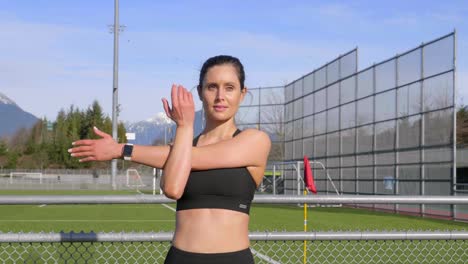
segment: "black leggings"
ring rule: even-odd
[[[164,264],[221,264],[254,264],[253,256],[249,248],[242,250],[233,252],[221,253],[197,253],[184,251],[171,246],[166,257]]]

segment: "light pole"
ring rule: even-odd
[[[114,50],[113,73],[113,98],[112,103],[113,101],[112,114],[112,135],[114,140],[118,140],[117,130],[118,116],[117,105],[118,107],[118,64],[119,32],[119,1],[115,0],[114,5]],[[116,188],[116,184],[117,160],[113,159],[111,163],[111,185],[113,190],[117,189]]]

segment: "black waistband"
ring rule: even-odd
[[[253,256],[249,248],[238,251],[222,253],[202,253],[190,252],[179,249],[173,246],[171,246],[167,255],[166,259],[164,263],[167,264],[179,264],[183,263],[200,264],[217,264],[221,263],[226,264],[254,264]]]
[[[182,254],[188,256],[221,256],[219,257],[226,256],[231,256],[239,254],[243,254],[245,252],[250,252],[250,248],[248,248],[241,250],[229,252],[215,253],[202,253],[185,251],[177,248],[178,247],[172,246],[171,245],[172,250],[176,251],[177,253]]]

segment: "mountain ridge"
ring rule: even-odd
[[[12,135],[17,131],[22,128],[28,129],[41,119],[38,118],[30,113],[25,111],[19,106],[11,99],[4,94],[0,92],[0,137],[8,137]]]

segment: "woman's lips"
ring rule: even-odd
[[[220,112],[225,111],[227,108],[228,107],[222,106],[214,106],[215,111]]]

